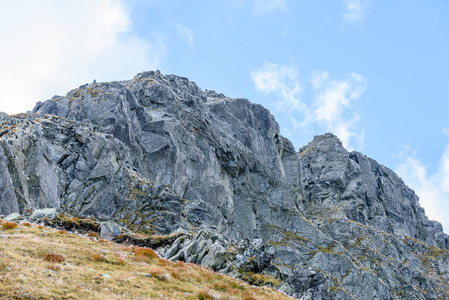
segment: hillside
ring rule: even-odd
[[[0,299],[7,299],[249,299],[292,299],[272,289],[263,287],[258,288],[224,275],[218,274],[207,268],[190,263],[172,262],[162,259],[151,249],[132,246],[123,246],[99,239],[97,233],[77,234],[40,225],[23,222],[17,227],[17,223],[0,220],[0,287]]]
[[[331,134],[318,135],[307,145],[296,151],[290,142],[280,134],[279,126],[268,110],[245,99],[232,99],[214,91],[204,90],[186,78],[155,72],[142,72],[129,81],[87,84],[37,105],[31,113],[12,116],[0,115],[0,213],[5,215],[48,207],[54,207],[58,212],[101,221],[115,221],[125,230],[149,234],[170,235],[178,232],[185,235],[156,249],[165,259],[200,264],[219,272],[248,280],[248,274],[259,274],[272,277],[279,281],[278,289],[300,299],[401,299],[407,296],[413,299],[435,299],[448,297],[449,263],[448,257],[449,237],[443,232],[440,224],[427,218],[417,196],[393,171],[361,153],[346,151],[338,137]]]

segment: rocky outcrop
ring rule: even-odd
[[[245,99],[232,99],[212,91],[204,91],[188,79],[171,75],[164,76],[157,71],[140,73],[128,81],[84,85],[62,97],[58,96],[37,105],[32,113],[13,116],[0,115],[0,214],[53,206],[59,212],[106,221],[113,220],[123,227],[150,233],[169,234],[182,231],[187,234],[157,250],[166,258],[203,264],[221,272],[244,278],[259,274],[277,279],[254,281],[275,285],[280,289],[301,299],[399,299],[405,295],[419,299],[433,299],[447,296],[449,263],[449,239],[439,223],[427,219],[417,197],[393,171],[357,152],[348,152],[333,134],[319,136],[297,152],[289,141],[280,135],[278,125],[268,110]]]
[[[44,218],[52,220],[56,218],[57,213],[55,208],[49,208],[45,209],[38,209],[33,212],[30,217],[30,221],[31,220],[43,219]]]
[[[304,205],[307,216],[314,220],[317,216],[336,219],[347,218],[397,236],[410,236],[421,240],[428,244],[445,248],[449,248],[449,240],[447,235],[443,234],[441,224],[428,220],[418,202],[418,198],[412,190],[391,170],[358,152],[349,152],[344,149],[338,138],[330,134],[315,137],[309,145],[300,149],[301,164],[300,162],[302,183],[304,190]]]
[[[113,240],[117,238],[122,232],[122,228],[117,224],[109,221],[110,222],[105,222],[101,223],[100,230],[100,236],[102,239],[109,240]]]

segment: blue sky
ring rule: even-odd
[[[347,148],[362,152],[398,172],[407,184],[416,191],[431,218],[440,220],[449,232],[449,114],[449,1],[311,0],[231,0],[215,1],[111,0],[49,1],[0,0],[0,35],[2,42],[0,49],[0,111],[15,113],[32,109],[35,103],[66,92],[86,82],[128,79],[145,70],[159,69],[164,73],[188,77],[204,89],[212,89],[232,97],[247,98],[268,108],[280,123],[281,131],[298,148],[306,144],[317,134],[333,132],[341,138]]]

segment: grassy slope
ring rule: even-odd
[[[19,299],[168,299],[291,299],[273,289],[254,287],[225,275],[218,274],[206,268],[192,264],[180,262],[172,262],[159,258],[151,249],[145,248],[121,246],[107,241],[98,240],[93,236],[82,236],[50,228],[27,223],[8,229],[8,224],[0,219],[0,292],[0,299],[8,298]]]

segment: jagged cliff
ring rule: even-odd
[[[31,208],[54,207],[59,211],[102,220],[114,220],[124,226],[165,235],[179,230],[189,234],[158,251],[167,258],[199,263],[219,271],[243,278],[253,273],[271,274],[283,282],[279,289],[301,299],[427,299],[446,298],[449,294],[449,239],[439,223],[428,220],[415,195],[393,171],[360,153],[346,151],[336,136],[329,133],[318,137],[297,152],[289,141],[280,135],[278,125],[268,110],[245,99],[232,99],[212,91],[204,91],[188,79],[171,75],[163,75],[157,71],[140,73],[128,81],[84,85],[62,97],[56,96],[46,102],[37,104],[32,113],[0,117],[0,214],[7,214]]]

